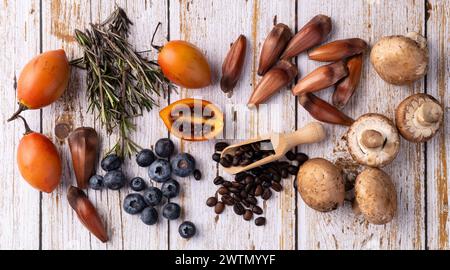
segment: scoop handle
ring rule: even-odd
[[[322,124],[317,122],[313,122],[306,125],[302,128],[292,133],[282,135],[284,141],[286,145],[286,149],[289,150],[300,144],[307,144],[316,143],[322,141],[326,138],[326,132]]]

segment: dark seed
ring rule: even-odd
[[[248,208],[248,207],[252,206],[245,200],[242,200],[241,202],[244,206]]]
[[[252,160],[254,156],[254,153],[252,152],[247,152],[243,154],[244,159],[247,159]]]
[[[233,160],[233,156],[229,154],[226,154],[224,157],[227,161],[231,163]]]
[[[213,181],[214,184],[217,185],[221,185],[224,181],[223,177],[219,176],[217,176]]]
[[[240,202],[243,200],[240,198],[241,197],[236,194],[232,194],[231,196],[236,202]]]
[[[235,151],[234,155],[239,157],[243,155],[244,153],[245,152],[239,149]]]
[[[234,158],[233,157],[232,166],[238,166],[239,165],[241,160],[240,157],[236,156]]]
[[[302,153],[297,153],[295,157],[295,160],[298,162],[298,166],[304,165],[302,164],[305,163],[309,158],[306,154]]]
[[[263,189],[261,185],[258,185],[255,190],[255,196],[261,196],[263,192]]]
[[[234,212],[238,215],[243,215],[245,211],[244,207],[239,203],[236,203],[233,207]]]
[[[259,176],[255,178],[255,184],[256,184],[258,185],[262,183],[262,178],[261,180],[260,176]]]
[[[255,175],[256,176],[260,175],[262,172],[261,168],[257,167],[258,168],[253,168],[251,171],[251,173]]]
[[[280,183],[276,182],[272,182],[272,186],[271,187],[274,191],[279,192],[282,190],[282,187]]]
[[[220,159],[220,163],[223,167],[227,168],[231,167],[231,162],[224,158],[222,158]]]
[[[281,171],[281,177],[284,178],[288,178],[289,174],[287,169],[285,168],[284,167]]]
[[[245,190],[243,190],[239,193],[240,197],[245,198],[249,195],[248,194]]]
[[[228,188],[228,189],[231,193],[235,193],[236,194],[240,192],[240,190],[236,188],[232,187]]]
[[[261,197],[263,200],[267,200],[270,199],[271,195],[272,197],[272,193],[270,189],[266,188],[266,190],[265,188],[261,196]]]
[[[249,176],[246,176],[244,180],[246,184],[250,184],[254,182],[255,178],[251,175],[247,175]]]
[[[215,205],[215,209],[214,209],[216,214],[220,214],[224,211],[225,207],[224,203],[220,202],[219,202]]]
[[[224,142],[219,142],[215,144],[215,151],[220,152],[222,152],[225,148],[229,146],[229,144]]]
[[[252,219],[253,215],[253,212],[247,209],[246,211],[245,209],[245,212],[243,216],[244,220],[248,221]]]
[[[256,187],[254,187],[248,192],[250,196],[251,195],[254,196],[255,194]]]
[[[232,182],[232,187],[239,189],[241,189],[243,186],[241,183],[237,182]]]
[[[244,158],[244,159],[241,160],[239,164],[241,165],[239,166],[246,166],[252,163],[252,160]]]
[[[288,170],[289,174],[294,175],[296,175],[298,172],[299,168],[296,166],[290,165],[288,168]]]
[[[222,184],[223,186],[228,188],[232,186],[232,183],[229,181],[224,181]]]
[[[278,166],[280,169],[287,168],[290,164],[289,162],[285,161],[280,161],[279,163],[278,161]]]
[[[262,208],[256,205],[255,204],[252,208],[252,212],[257,215],[261,215],[263,212]]]
[[[258,204],[257,203],[257,199],[254,197],[248,197],[246,200],[249,204],[254,205]]]
[[[206,204],[206,205],[210,207],[214,207],[217,203],[217,198],[213,197],[211,197],[207,199]]]
[[[234,204],[235,203],[234,199],[230,196],[226,194],[222,196],[221,201],[225,204],[230,206]]]
[[[262,226],[266,224],[266,219],[263,217],[257,217],[259,218],[255,219],[255,225],[258,226]]]
[[[291,161],[295,160],[296,156],[295,153],[291,152],[293,151],[288,151],[285,155],[287,159]]]
[[[268,188],[271,187],[272,184],[271,181],[266,181],[262,183],[262,187],[264,188]]]
[[[201,172],[197,169],[195,170],[194,170],[193,174],[194,178],[198,181],[199,180],[201,180],[202,176]]]
[[[254,185],[250,183],[251,184],[247,184],[244,189],[246,193],[247,192],[248,193],[253,189]]]
[[[215,152],[212,156],[212,160],[216,162],[220,162],[221,156],[220,154],[216,153]]]
[[[229,190],[225,187],[221,187],[218,189],[218,193],[221,195],[224,195],[229,193]]]
[[[243,181],[245,179],[247,175],[247,173],[243,172],[241,172],[235,175],[235,180],[239,182]]]
[[[280,182],[281,180],[281,176],[277,174],[276,174],[272,176],[272,180],[276,182]]]

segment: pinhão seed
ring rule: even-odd
[[[243,215],[245,211],[244,207],[239,203],[236,203],[233,207],[234,212],[238,215]]]
[[[224,142],[219,142],[215,144],[215,151],[220,152],[222,152],[225,148],[229,146],[229,144]]]
[[[214,209],[216,214],[220,214],[224,211],[225,207],[224,203],[220,202],[219,202],[216,204]]]
[[[252,208],[252,212],[257,215],[261,215],[263,212],[262,208],[256,205],[255,204]]]
[[[214,207],[217,203],[217,201],[218,203],[217,198],[213,197],[211,197],[207,199],[206,204],[206,205],[210,207]]]
[[[223,177],[219,176],[217,176],[213,181],[214,184],[217,185],[221,185],[224,181]]]
[[[245,209],[245,212],[243,216],[244,220],[248,221],[252,219],[253,215],[253,212],[252,211],[247,209],[246,211]]]
[[[266,224],[266,219],[263,217],[259,217],[255,219],[255,225],[258,226],[262,226]]]
[[[201,172],[197,169],[195,171],[194,169],[193,175],[195,179],[195,180],[199,181],[197,180],[201,180],[202,176]]]
[[[261,194],[261,198],[264,200],[266,200],[270,199],[271,195],[272,197],[272,193],[270,189],[268,188],[264,190],[262,196]]]

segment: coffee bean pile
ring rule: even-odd
[[[263,210],[258,204],[257,196],[266,201],[270,199],[274,192],[278,192],[282,191],[282,179],[286,179],[291,175],[297,175],[299,167],[308,160],[308,156],[303,153],[294,153],[290,150],[286,155],[287,161],[277,161],[243,172],[236,174],[233,181],[227,181],[221,176],[217,176],[212,182],[219,187],[215,196],[207,199],[206,205],[214,208],[215,214],[220,214],[225,210],[226,206],[232,207],[235,214],[242,216],[244,220],[251,221],[254,215],[263,215]],[[261,150],[261,142],[242,146],[235,151],[234,155],[227,155],[220,159],[220,152],[229,145],[223,142],[220,142],[215,145],[215,152],[212,157],[214,161],[219,162],[223,167],[239,166],[234,164],[245,166],[269,155],[274,154],[272,150]],[[255,225],[260,226],[264,226],[267,220],[263,217],[259,217],[255,219]],[[237,158],[240,162],[234,162]]]

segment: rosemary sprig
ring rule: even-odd
[[[116,132],[119,136],[119,140],[109,152],[114,152],[121,156],[130,156],[141,148],[130,138],[130,134],[137,129],[132,119],[141,115],[145,111],[149,111],[158,105],[154,97],[166,92],[171,87],[170,82],[166,79],[157,63],[146,58],[141,53],[134,50],[127,40],[132,23],[123,9],[117,6],[115,11],[103,22],[99,24],[92,24],[85,31],[75,30],[75,38],[83,50],[83,57],[71,61],[72,66],[87,70],[87,96],[89,104],[88,111],[95,114],[109,134]]]

